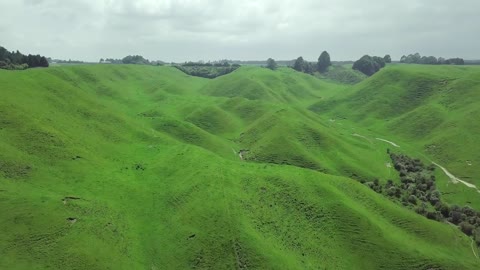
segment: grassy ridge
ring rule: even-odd
[[[318,102],[311,105],[310,109],[320,114],[326,114],[334,118],[347,119],[347,122],[355,122],[355,126],[366,127],[402,145],[413,155],[424,155],[427,161],[432,160],[441,164],[458,177],[480,187],[480,175],[476,165],[480,162],[478,135],[480,127],[474,119],[480,112],[477,104],[480,97],[480,69],[475,67],[461,67],[441,66],[429,67],[417,65],[410,66],[392,65],[374,76],[355,86],[351,92],[344,95],[341,94],[332,99]],[[447,194],[447,198],[452,202],[461,204],[470,203],[476,207],[480,208],[480,199],[475,190],[460,186],[449,186],[447,177],[439,173],[443,182],[442,190]]]
[[[410,269],[414,268],[477,269],[479,261],[473,256],[469,239],[453,227],[428,220],[383,198],[354,180],[333,175],[344,175],[361,178],[387,177],[391,174],[385,164],[385,147],[382,143],[351,136],[356,130],[332,121],[328,115],[318,116],[307,109],[308,105],[341,94],[347,95],[352,90],[285,69],[274,72],[265,69],[241,68],[233,73],[213,80],[190,77],[173,68],[120,65],[85,65],[16,72],[0,71],[0,208],[0,225],[3,229],[0,235],[0,268],[17,269],[73,268],[78,269],[183,269],[188,268],[315,269],[319,268],[350,269]],[[249,148],[253,162],[240,161],[236,150]]]

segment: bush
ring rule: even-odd
[[[408,202],[413,203],[411,204],[416,204],[417,202],[417,197],[414,195],[410,195],[408,198]]]
[[[472,235],[475,229],[475,227],[471,224],[467,222],[464,221],[459,224],[461,231],[470,236]]]
[[[451,213],[450,211],[450,216],[449,220],[454,224],[458,225],[462,220],[462,213],[459,211],[454,210],[452,209]]]

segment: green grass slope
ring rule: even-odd
[[[360,82],[367,78],[367,76],[359,71],[352,69],[352,64],[335,64],[330,66],[326,72],[322,73],[315,73],[315,76],[322,79],[326,79],[335,82],[345,84],[355,84]]]
[[[352,136],[351,131],[309,111],[306,105],[347,89],[331,87],[326,83],[286,69],[272,74],[266,69],[241,68],[233,73],[213,80],[191,77],[173,68],[123,65],[83,65],[16,72],[0,71],[0,228],[0,269],[369,269],[477,269],[480,263],[473,253],[470,239],[450,225],[431,221],[391,202],[354,180],[337,176],[349,170],[365,177],[388,174],[381,157],[385,150],[380,144]],[[250,99],[242,94],[243,86],[231,86],[232,94],[211,95],[230,82],[222,80],[231,76],[234,83],[249,77],[267,93],[266,99]],[[289,161],[284,163],[259,160],[252,162],[239,160],[236,150],[247,147],[258,156],[278,156]],[[278,78],[292,81],[296,85],[277,88]],[[310,169],[300,168],[305,160],[317,166]],[[300,93],[293,93],[297,83]]]
[[[386,68],[353,88],[351,92],[344,95],[340,95],[328,100],[319,101],[310,106],[310,110],[339,119],[344,119],[358,127],[372,130],[392,141],[405,146],[414,155],[422,155],[427,160],[432,160],[441,164],[456,176],[480,187],[480,174],[478,168],[480,161],[480,147],[478,143],[480,128],[479,121],[475,120],[480,113],[478,103],[480,99],[480,69],[476,67],[394,65]],[[452,202],[463,204],[468,202],[473,203],[476,207],[480,207],[480,198],[475,190],[462,186],[449,185],[444,175],[444,191],[448,193],[452,192]]]

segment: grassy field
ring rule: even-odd
[[[400,145],[399,151],[440,163],[462,179],[480,185],[475,164],[480,161],[475,140],[479,129],[476,119],[480,69],[455,67],[392,66],[352,86],[342,79],[315,77],[284,68],[274,71],[263,68],[245,67],[212,80],[189,76],[174,68],[126,65],[79,65],[17,71],[0,71],[0,269],[427,269],[478,269],[480,265],[470,239],[453,226],[429,220],[377,194],[356,180],[397,179],[396,173],[386,165],[390,160],[386,152],[394,146],[374,138],[384,138]],[[462,205],[468,202],[480,209],[479,193],[460,184],[454,185],[438,169],[439,187],[448,201]]]

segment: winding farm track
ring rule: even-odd
[[[437,163],[432,161],[432,163],[441,169],[450,179],[454,184],[461,183],[470,188],[476,189],[475,190],[480,194],[480,190],[473,184],[467,182],[455,176],[451,173],[445,168]],[[399,148],[401,147],[397,144],[391,141],[389,141],[385,139],[379,138],[374,138],[377,140],[385,142],[390,144],[395,147]],[[357,133],[351,135],[362,138],[370,141],[370,139]]]
[[[442,169],[445,174],[449,177],[451,181],[455,184],[459,183],[459,182],[467,186],[467,187],[476,189],[478,193],[479,192],[480,194],[480,191],[476,186],[472,184],[462,180],[458,178],[452,174],[445,168],[438,164],[434,162],[431,162],[435,165],[441,169]]]
[[[471,239],[471,245],[472,251],[474,255],[477,259],[479,258],[475,251],[474,246],[474,241],[475,240]]]
[[[393,142],[380,138],[374,138],[377,140],[389,143],[390,144],[395,147],[400,148],[400,146]]]
[[[480,191],[475,185],[462,180],[451,173],[445,168],[437,163],[432,161],[432,165],[433,164],[438,167],[449,177],[452,182],[452,183],[456,184],[461,183],[470,188],[474,188],[479,194],[480,192]],[[390,144],[395,147],[400,147],[399,145],[393,142],[384,139],[378,138],[375,139],[377,140],[385,142],[386,142]],[[474,255],[478,260],[480,258],[479,257],[475,251],[473,238],[472,240],[471,238],[471,248]],[[355,133],[354,132],[353,136],[359,137],[367,140],[370,141],[370,139],[362,135]]]

